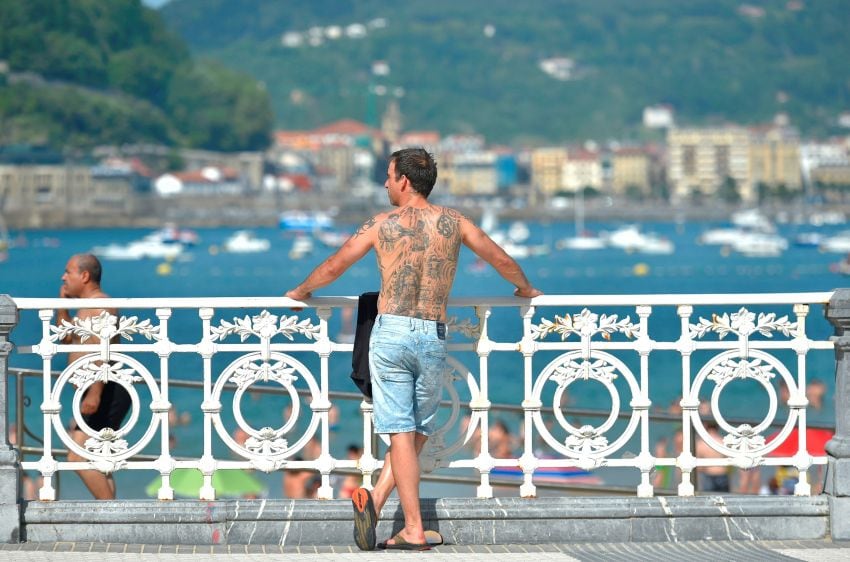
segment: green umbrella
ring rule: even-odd
[[[264,483],[245,469],[223,469],[214,471],[212,478],[212,485],[216,492],[216,497],[239,497],[260,495],[266,492],[266,487]],[[198,498],[203,484],[203,476],[200,470],[192,468],[177,468],[171,474],[170,483],[176,496],[191,498]],[[162,483],[161,476],[157,476],[146,488],[147,496],[157,496]]]

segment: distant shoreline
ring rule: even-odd
[[[337,224],[348,225],[361,223],[377,212],[392,208],[385,203],[373,204],[366,200],[352,200],[338,207],[329,208],[326,197],[314,197],[282,204],[264,197],[235,199],[211,198],[193,198],[165,199],[155,201],[148,212],[136,216],[116,215],[51,215],[33,221],[31,217],[5,216],[9,230],[36,230],[94,228],[159,228],[167,224],[196,228],[235,227],[245,228],[277,227],[280,212],[293,209],[326,211],[332,214]],[[755,206],[742,204],[732,205],[716,203],[673,205],[665,201],[635,201],[601,198],[586,202],[583,219],[588,222],[726,222],[735,211]],[[576,219],[573,207],[555,208],[550,203],[517,208],[505,205],[495,209],[500,221],[572,222]],[[813,212],[840,211],[850,218],[850,204],[828,204],[806,206],[797,202],[780,204],[773,203],[759,207],[767,216],[777,222],[799,222]],[[489,200],[467,201],[447,203],[478,222]],[[435,203],[442,204],[440,198],[435,198]]]

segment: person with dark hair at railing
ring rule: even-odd
[[[300,285],[285,294],[296,301],[308,300],[315,289],[326,286],[374,248],[381,277],[378,312],[370,338],[369,359],[372,382],[375,432],[390,435],[390,448],[373,495],[367,488],[357,488],[352,497],[355,513],[355,542],[362,550],[373,550],[376,545],[375,529],[381,508],[396,485],[406,524],[396,536],[380,545],[389,549],[428,549],[419,504],[419,455],[434,427],[446,364],[446,307],[457,269],[460,245],[466,245],[516,287],[515,296],[530,298],[543,294],[530,283],[519,265],[472,221],[455,210],[431,204],[427,201],[437,179],[437,167],[432,155],[420,147],[395,151],[390,157],[385,185],[390,202],[397,210],[377,214],[362,225],[337,252],[315,269]]]
[[[130,395],[124,387],[117,383],[97,381],[91,384],[85,392],[80,405],[80,410],[85,424],[95,431],[100,431],[105,428],[118,429],[127,413],[131,404]],[[60,289],[60,298],[109,298],[101,287],[102,268],[98,259],[92,254],[78,254],[71,257],[67,263],[62,279],[63,283]],[[116,494],[115,483],[111,475],[102,473],[96,470],[81,470],[77,472],[85,485],[96,499],[114,499]],[[77,426],[76,421],[72,419],[70,428],[72,440],[82,447],[90,437]],[[115,309],[79,309],[75,317],[80,320],[97,316],[105,311],[114,316],[118,314]],[[58,309],[56,319],[58,325],[72,322],[72,318],[67,309]],[[80,337],[70,333],[62,343],[67,344],[80,344]],[[68,462],[78,462],[87,460],[73,451],[68,452]],[[81,352],[73,352],[68,354],[69,365],[86,354]],[[91,335],[85,343],[99,343],[97,337]]]

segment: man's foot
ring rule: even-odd
[[[375,550],[376,544],[376,535],[377,515],[371,494],[367,488],[359,487],[353,493],[351,499],[354,511],[354,530],[353,534],[356,545],[362,550],[367,551]]]
[[[403,538],[400,533],[389,539],[393,541],[391,544],[389,541],[378,544],[378,548],[389,550],[404,550],[419,551],[430,550],[431,546],[428,542],[420,543],[412,543]]]

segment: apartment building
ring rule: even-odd
[[[563,165],[562,180],[562,191],[575,193],[582,189],[589,188],[603,190],[603,173],[601,160],[598,152],[581,149],[576,150],[569,150]]]
[[[751,129],[750,150],[750,161],[752,181],[754,185],[762,184],[774,187],[782,185],[790,191],[799,191],[802,187],[800,144],[798,132],[792,128],[769,126],[771,127]]]
[[[553,195],[563,190],[563,183],[564,165],[567,161],[568,151],[563,147],[541,147],[531,151],[531,182],[535,189],[542,194]]]
[[[472,152],[445,152],[441,154],[438,165],[439,166],[438,181],[441,186],[439,192],[459,196],[496,195],[499,190],[499,175],[497,165],[497,155],[491,151],[474,151]]]
[[[731,126],[719,128],[676,128],[669,130],[667,137],[668,149],[668,176],[671,188],[671,196],[673,200],[683,200],[696,195],[711,197],[717,195],[730,177],[735,183],[738,194],[743,201],[751,202],[757,199],[751,172],[750,135],[746,129]]]
[[[651,162],[649,154],[642,147],[624,147],[614,150],[611,159],[611,183],[612,193],[616,195],[624,195],[633,190],[643,195],[649,195],[651,191]]]

